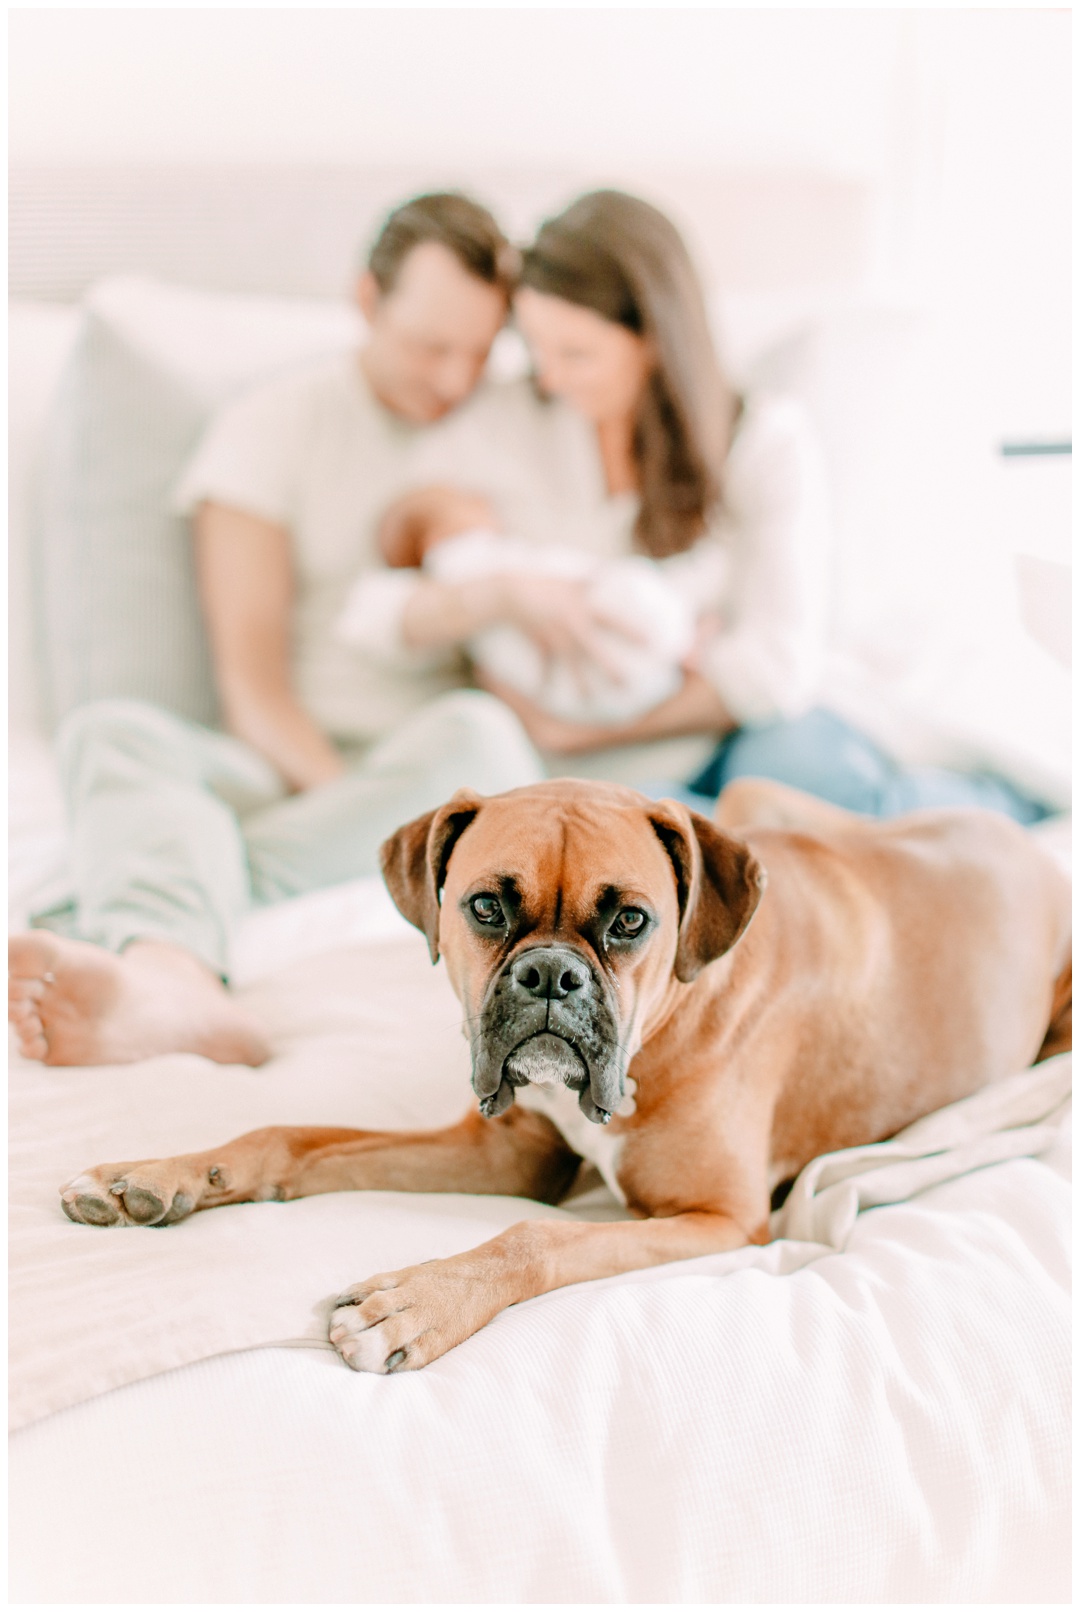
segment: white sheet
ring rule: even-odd
[[[1069,1599],[1069,1412],[1068,1185],[1051,1163],[1020,1159],[977,1172],[906,1204],[861,1215],[848,1249],[780,1279],[754,1268],[717,1279],[690,1265],[670,1267],[653,1279],[568,1289],[504,1315],[469,1343],[420,1373],[388,1379],[351,1374],[330,1354],[272,1349],[216,1358],[92,1400],[16,1434],[11,1453],[13,1600],[32,1602],[486,1602],[1043,1603]],[[80,1323],[60,1293],[41,1317],[42,1331]]]

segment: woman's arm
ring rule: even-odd
[[[734,725],[733,720],[713,686],[695,670],[687,669],[680,687],[672,696],[631,723],[614,726],[569,723],[552,716],[514,690],[490,679],[480,678],[483,686],[503,700],[518,716],[535,746],[548,754],[567,755],[697,733],[720,735]]]
[[[216,684],[227,728],[270,761],[293,789],[300,791],[335,778],[344,770],[341,756],[296,699],[291,686],[290,649],[294,585],[289,534],[284,527],[230,507],[208,502],[201,504],[195,518],[196,559],[200,598],[209,636]]]

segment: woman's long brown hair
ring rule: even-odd
[[[651,341],[657,358],[637,412],[632,448],[639,479],[640,507],[634,534],[637,545],[657,559],[687,550],[700,536],[721,497],[722,475],[737,405],[716,356],[700,282],[679,232],[661,212],[643,200],[615,190],[601,190],[584,195],[540,227],[535,244],[524,253],[520,284],[590,309]]]

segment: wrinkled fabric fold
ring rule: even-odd
[[[913,1123],[890,1140],[821,1156],[803,1168],[784,1204],[770,1219],[773,1236],[817,1243],[839,1251],[845,1247],[860,1211],[903,1201],[942,1182],[1008,1159],[1037,1155],[1052,1145],[1067,1122],[1071,1106],[1071,1052],[1011,1076]]]

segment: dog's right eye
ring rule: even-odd
[[[469,904],[473,916],[482,924],[493,927],[498,927],[503,925],[505,921],[503,911],[500,903],[493,895],[481,894],[472,898]]]
[[[625,907],[617,916],[610,929],[609,933],[616,939],[633,939],[643,934],[648,924],[648,915],[639,908]]]

